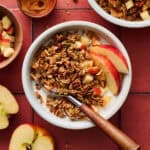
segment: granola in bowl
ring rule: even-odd
[[[50,91],[56,87],[57,92],[61,94],[69,94],[74,96],[82,102],[88,105],[92,108],[98,109],[104,106],[106,102],[103,95],[103,90],[106,86],[106,78],[105,74],[102,69],[95,65],[93,61],[88,54],[88,50],[91,45],[95,42],[99,43],[97,36],[90,32],[88,33],[80,31],[81,32],[75,31],[65,31],[67,32],[56,33],[51,39],[48,45],[40,48],[38,53],[35,57],[32,63],[31,77],[37,83],[36,86],[38,90],[43,86],[46,90]],[[48,95],[46,99],[46,105],[48,109],[56,115],[60,117],[68,117],[72,120],[84,119],[85,115],[81,112],[79,108],[78,108],[72,104],[67,100],[63,98],[61,99],[54,99]],[[38,92],[36,92],[36,95],[41,102],[43,102],[42,98]]]
[[[94,33],[85,31],[76,31],[70,30],[72,31],[66,31],[57,33],[51,37],[47,46],[40,47],[38,52],[35,56],[32,62],[30,75],[32,79],[36,84],[36,95],[40,102],[45,104],[49,111],[62,118],[68,117],[72,120],[76,120],[85,119],[86,117],[80,110],[80,109],[70,102],[64,98],[57,98],[51,97],[51,95],[47,93],[45,100],[43,100],[43,97],[38,90],[42,88],[46,89],[47,91],[51,91],[55,89],[57,93],[65,95],[71,95],[75,97],[80,101],[84,103],[90,107],[95,111],[99,112],[99,109],[107,104],[110,99],[110,96],[106,96],[104,91],[106,91],[108,82],[112,82],[107,80],[107,71],[102,67],[98,65],[90,55],[91,49],[99,58],[99,54],[97,54],[97,49],[102,49],[104,41],[100,41],[100,37],[96,36]],[[118,90],[120,87],[120,78],[118,75],[117,80],[119,81]],[[102,57],[100,54],[100,58]],[[108,47],[108,45],[105,46]]]
[[[63,94],[71,94],[80,101],[87,104],[92,109],[96,111],[106,119],[108,119],[115,114],[125,101],[131,84],[132,72],[129,58],[125,48],[115,35],[102,26],[92,23],[84,21],[71,21],[56,25],[42,33],[32,44],[27,52],[23,63],[22,72],[22,78],[23,88],[28,101],[36,112],[46,121],[57,126],[69,129],[84,129],[93,127],[92,122],[76,107],[67,101],[68,100],[53,99],[49,92],[53,87]],[[85,99],[80,98],[80,91],[86,84],[91,86],[89,90],[87,87],[87,94],[83,93]],[[66,68],[68,60],[62,61],[63,57],[62,53],[67,54],[65,59],[69,59],[69,69]],[[75,36],[77,40],[72,42],[70,36],[74,34],[79,34]],[[73,75],[75,76],[77,73],[78,78],[73,79]],[[81,60],[74,58],[76,54]],[[88,97],[94,97],[95,100],[88,99]],[[101,77],[101,79],[96,79],[97,75]],[[73,49],[74,54],[69,48]],[[66,39],[68,34],[69,40]],[[64,38],[61,34],[65,34]],[[92,70],[88,68],[92,66]],[[82,74],[80,70],[84,70]],[[61,55],[56,57],[56,54]],[[78,98],[76,93],[79,93]],[[89,63],[82,63],[86,61]],[[89,84],[85,82],[90,81]],[[92,82],[96,83],[94,86]],[[62,51],[66,48],[65,52]],[[60,68],[54,68],[58,66]],[[50,59],[54,57],[54,59]]]
[[[98,4],[109,14],[117,18],[118,18],[130,21],[135,21],[150,20],[150,0],[97,0]]]

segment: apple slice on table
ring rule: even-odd
[[[106,56],[113,64],[120,73],[126,73],[124,74],[128,73],[128,65],[126,59],[122,53],[121,54],[120,50],[110,45],[95,45],[97,46],[93,46],[90,48],[90,52],[92,52]]]
[[[108,61],[110,60],[108,59],[104,56],[96,54],[98,53],[90,52],[89,54],[93,60],[96,66],[100,67],[104,71],[106,75],[107,85],[110,90],[111,90],[114,95],[117,95],[120,89],[121,84],[120,79],[120,75],[116,68],[115,67],[111,62],[112,61]]]
[[[14,114],[16,114],[18,112],[19,108],[18,104],[17,104],[16,100],[9,90],[5,88],[6,87],[0,85],[0,129],[4,129],[8,127],[9,123],[8,119],[9,117],[9,115]]]
[[[44,129],[40,127],[34,125],[28,124],[23,124],[21,125],[15,129],[12,135],[9,146],[9,150],[28,150],[26,149],[33,150],[54,150],[54,141],[51,135]]]

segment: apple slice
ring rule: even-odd
[[[0,115],[0,130],[3,129],[7,128],[9,125],[9,121],[7,115],[6,116],[4,111],[0,109],[0,111],[3,111],[4,113],[1,112]]]
[[[117,95],[120,89],[120,76],[116,68],[115,67],[105,56],[99,55],[96,53],[93,52],[89,53],[89,54],[93,60],[96,66],[100,67],[104,71],[106,75],[107,85],[110,90],[111,90],[114,95]]]
[[[6,87],[0,85],[0,129],[4,129],[8,127],[9,123],[8,119],[9,115],[14,114],[16,114],[18,112],[19,108],[18,104],[17,104],[16,100],[9,90],[5,88]]]
[[[54,146],[53,146],[51,138],[50,138],[47,136],[42,136],[38,138],[37,138],[33,144],[32,149],[33,150],[42,150],[44,147],[44,150],[53,150],[54,148]]]
[[[9,146],[9,150],[25,150],[29,149],[36,150],[54,150],[54,141],[51,135],[44,129],[40,127],[34,126],[36,125],[27,124],[23,124],[16,128],[12,135]]]
[[[90,48],[90,52],[92,52],[106,56],[113,64],[120,73],[128,73],[128,65],[126,59],[122,53],[116,48],[110,45],[96,45],[98,46],[93,46]]]

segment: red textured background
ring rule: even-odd
[[[29,46],[36,37],[37,36],[46,29],[58,23],[63,22],[69,20],[85,20],[97,23],[98,24],[103,25],[117,35],[124,44],[127,49],[132,62],[133,72],[133,79],[131,91],[125,104],[121,110],[110,120],[123,130],[140,144],[142,145],[142,150],[150,150],[150,120],[149,116],[150,110],[150,71],[149,67],[150,63],[149,59],[150,57],[150,28],[140,29],[127,29],[116,26],[109,23],[105,21],[96,14],[89,6],[87,0],[79,0],[77,4],[74,3],[73,0],[58,0],[57,5],[55,9],[50,15],[45,18],[39,19],[31,19],[21,13],[17,7],[15,0],[0,0],[0,4],[5,5],[13,11],[20,21],[23,27],[24,37],[23,46],[21,52],[15,61],[10,65],[4,69],[0,70],[0,84],[2,84],[9,88],[15,95],[18,102],[20,106],[20,112],[16,115],[11,118],[9,128],[0,132],[0,150],[8,150],[8,146],[11,135],[13,131],[19,124],[27,122],[37,124],[45,128],[54,136],[56,143],[56,150],[118,150],[119,148],[115,145],[97,128],[93,128],[85,130],[75,131],[62,129],[49,124],[38,116],[32,109],[25,98],[24,93],[22,88],[21,77],[21,69],[24,56]]]

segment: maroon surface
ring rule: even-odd
[[[27,50],[33,39],[34,39],[42,32],[48,28],[58,23],[63,22],[69,20],[85,20],[97,23],[103,25],[117,35],[125,45],[131,58],[133,69],[133,79],[131,91],[130,95],[122,109],[113,117],[111,121],[125,131],[129,135],[133,138],[137,140],[138,143],[142,145],[142,150],[150,150],[150,134],[149,116],[150,110],[150,94],[149,96],[150,88],[149,84],[150,82],[150,76],[149,78],[150,71],[149,67],[150,63],[149,59],[150,57],[150,37],[149,39],[150,32],[150,28],[140,29],[127,29],[116,26],[109,23],[105,21],[96,14],[88,5],[87,1],[83,0],[79,0],[78,3],[74,3],[73,0],[58,0],[57,2],[56,9],[48,16],[44,18],[40,19],[31,19],[21,13],[17,7],[16,0],[1,0],[0,3],[6,6],[12,10],[20,21],[23,27],[24,36],[24,40],[23,45],[21,52],[17,58],[14,62],[4,69],[0,70],[0,84],[2,84],[9,88],[16,96],[18,102],[20,106],[20,111],[17,115],[13,116],[10,120],[10,124],[9,128],[0,132],[0,150],[8,150],[8,146],[10,138],[12,132],[18,125],[23,123],[30,122],[41,126],[47,129],[54,136],[56,143],[56,149],[59,150],[103,150],[118,150],[118,147],[115,145],[102,133],[96,127],[91,129],[76,131],[62,129],[49,124],[38,116],[31,108],[26,99],[23,92],[21,80],[21,69],[24,56]]]

